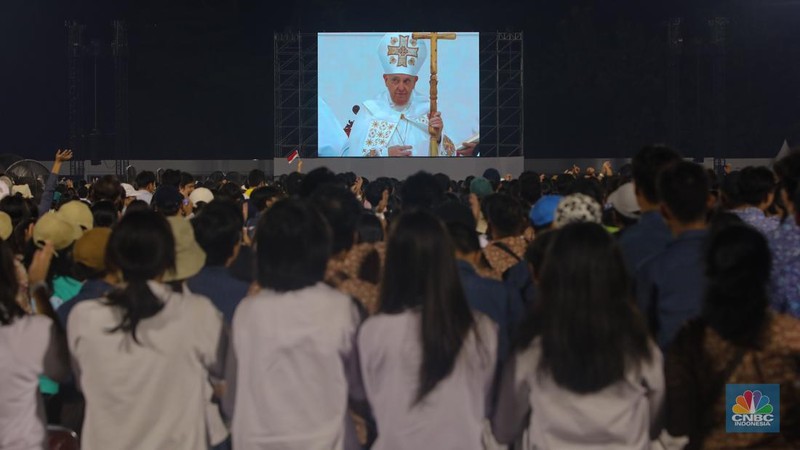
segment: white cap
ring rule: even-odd
[[[200,202],[209,203],[214,199],[213,193],[208,189],[203,187],[199,187],[194,189],[189,196],[191,202],[196,205]]]
[[[378,55],[382,65],[385,74],[403,74],[416,76],[427,57],[428,51],[426,41],[413,39],[411,32],[395,32],[385,34],[378,47]]]
[[[640,208],[636,198],[634,186],[632,182],[629,182],[622,185],[609,195],[607,202],[609,204],[618,212],[625,217],[632,219],[637,219],[640,215]]]
[[[24,184],[20,185],[13,185],[11,193],[14,194],[21,194],[23,198],[33,198],[33,196],[30,188],[27,184]]]
[[[125,183],[121,183],[121,184],[125,191],[125,194],[126,198],[129,197],[135,197],[138,195],[137,192],[131,184]]]

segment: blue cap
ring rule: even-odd
[[[540,198],[532,207],[529,214],[529,218],[534,227],[539,227],[545,226],[554,222],[555,213],[562,196],[558,195],[547,195]]]

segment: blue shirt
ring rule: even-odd
[[[502,360],[508,354],[513,328],[523,319],[524,309],[518,297],[514,297],[502,282],[479,276],[472,265],[465,261],[459,259],[457,263],[460,277],[466,298],[471,308],[481,312],[497,323],[499,335],[498,344],[498,360]]]
[[[637,271],[636,278],[637,301],[641,311],[661,348],[665,349],[685,322],[699,315],[702,309],[706,286],[704,255],[706,242],[709,234],[707,230],[691,230],[683,233],[667,246],[665,250],[642,263]]]
[[[240,302],[247,294],[249,288],[249,284],[235,278],[231,275],[226,267],[222,266],[204,266],[198,274],[187,280],[187,284],[191,292],[208,297],[217,308],[224,316],[225,322],[230,325],[236,308]]]
[[[744,208],[730,211],[739,217],[742,221],[758,230],[766,236],[777,228],[781,224],[776,217],[767,217],[762,210],[751,206]]]
[[[771,287],[771,303],[774,309],[780,312],[789,314],[796,318],[800,318],[800,229],[793,218],[789,218],[777,228],[767,235],[773,256]]]
[[[629,274],[634,275],[641,264],[649,258],[663,251],[673,239],[672,235],[659,211],[650,211],[641,215],[638,223],[624,229],[619,238],[618,243],[621,249]]]

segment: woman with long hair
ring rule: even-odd
[[[67,320],[68,341],[78,384],[82,387],[87,405],[81,440],[83,449],[142,448],[198,449],[207,447],[205,413],[207,401],[205,388],[209,374],[222,378],[224,339],[222,316],[207,299],[187,292],[177,293],[161,281],[165,273],[175,265],[175,247],[173,235],[166,219],[153,211],[137,211],[125,215],[113,230],[108,242],[106,256],[107,267],[120,273],[125,284],[100,299],[83,301],[75,306]]]
[[[361,366],[367,397],[377,421],[378,436],[373,449],[410,449],[435,448],[482,449],[482,436],[484,420],[488,415],[497,355],[498,328],[488,317],[470,310],[461,285],[454,256],[454,247],[442,223],[428,212],[416,211],[403,214],[395,220],[389,238],[378,314],[368,319],[360,330],[358,343]]]
[[[631,285],[620,251],[612,236],[599,225],[592,223],[573,223],[553,233],[539,276],[539,298],[530,320],[521,332],[522,336],[517,349],[504,369],[498,401],[492,423],[496,438],[502,443],[509,443],[523,437],[521,448],[570,448],[589,446],[596,448],[647,449],[651,438],[660,434],[659,418],[663,403],[664,385],[661,353],[648,336],[647,330],[633,303]]]
[[[13,253],[6,243],[0,239],[0,387],[0,449],[13,448],[41,448],[45,447],[46,429],[45,410],[42,397],[38,391],[39,376],[44,375],[57,380],[63,379],[69,372],[67,352],[62,331],[54,320],[44,315],[29,315],[17,302],[18,287]],[[37,284],[42,282],[47,271],[42,259],[45,251],[52,257],[52,246],[35,254],[31,269],[32,280]],[[44,307],[49,306],[45,294],[36,304]],[[52,315],[52,309],[47,312]]]
[[[713,448],[796,448],[800,443],[800,323],[796,318],[771,311],[768,292],[772,257],[766,239],[758,230],[742,224],[734,224],[720,227],[712,233],[706,255],[706,274],[708,281],[701,317],[686,324],[680,331],[671,345],[666,360],[667,391],[666,426],[671,435],[689,437],[688,449]],[[731,418],[734,399],[726,399],[726,384],[780,384],[780,410],[773,413],[780,414],[780,433],[726,433],[726,418]],[[744,395],[744,388],[736,394]]]

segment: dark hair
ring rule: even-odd
[[[636,189],[651,203],[657,203],[659,199],[656,185],[659,173],[666,167],[680,161],[681,157],[675,150],[663,145],[653,145],[642,148],[632,159],[632,174]]]
[[[174,169],[166,169],[161,176],[161,186],[172,186],[176,188],[180,188],[181,176],[181,171]]]
[[[357,227],[358,243],[364,243],[366,242],[371,243],[382,242],[384,239],[384,234],[381,222],[375,214],[370,212],[362,212],[358,218]]]
[[[705,217],[708,209],[709,182],[704,169],[700,166],[691,162],[681,161],[666,168],[661,172],[658,181],[658,194],[661,200],[669,209],[672,215],[681,223],[688,223],[701,220]]]
[[[558,195],[566,195],[566,193],[569,189],[571,185],[575,182],[575,177],[571,174],[566,173],[557,175],[555,182],[553,187]]]
[[[364,189],[364,194],[366,199],[374,209],[382,199],[383,192],[387,190],[391,191],[391,186],[386,178],[379,178],[374,181],[368,184]]]
[[[478,234],[474,227],[470,227],[460,222],[450,222],[446,224],[448,233],[457,251],[464,254],[472,254],[480,251],[481,250],[479,238]]]
[[[197,242],[206,254],[206,266],[222,266],[233,254],[235,247],[242,237],[243,219],[240,210],[233,203],[222,201],[213,201],[204,207],[191,221]]]
[[[136,189],[141,190],[145,189],[146,186],[156,183],[156,176],[154,172],[150,171],[141,171],[136,177],[134,182]]]
[[[706,257],[706,274],[708,282],[702,316],[706,323],[725,339],[738,345],[751,346],[759,346],[761,335],[766,326],[769,302],[768,287],[772,260],[769,247],[765,238],[760,232],[748,226],[735,224],[721,227],[711,234]]]
[[[774,170],[780,180],[780,185],[782,189],[784,189],[789,196],[789,198],[797,191],[800,184],[800,151],[797,149],[793,149],[793,152],[776,162],[773,167]]]
[[[566,190],[563,195],[569,195],[577,193],[586,195],[596,200],[598,204],[602,205],[605,204],[605,193],[601,184],[600,181],[594,178],[581,178],[574,181]]]
[[[26,199],[19,195],[5,196],[0,202],[0,211],[6,212],[10,217],[12,222],[13,230],[11,235],[6,243],[14,254],[25,254],[27,245],[26,238],[26,233],[29,226],[35,223],[38,218],[38,209],[30,199]]]
[[[105,200],[111,202],[119,210],[121,206],[121,200],[125,195],[125,191],[117,177],[112,175],[107,175],[102,177],[93,184],[91,190],[90,195],[92,203],[94,203]]]
[[[185,172],[181,171],[183,172],[180,172],[180,176],[179,189],[183,189],[186,185],[192,184],[196,181],[195,180],[192,174]]]
[[[136,333],[137,325],[143,320],[156,315],[163,307],[163,303],[150,289],[147,282],[157,278],[165,272],[175,267],[175,244],[171,228],[164,217],[154,211],[134,211],[126,214],[113,230],[110,236],[106,252],[106,267],[121,272],[126,282],[125,286],[107,294],[108,304],[122,310],[122,321],[108,332],[112,333],[119,331],[130,332],[135,342],[139,343]]]
[[[138,199],[134,199],[126,208],[125,211],[125,215],[132,212],[139,211],[150,210],[150,207],[146,201]]]
[[[333,185],[324,185],[317,189],[310,198],[310,202],[325,218],[330,226],[333,238],[332,253],[336,254],[350,249],[353,245],[359,217],[363,209],[353,193],[345,187]]]
[[[308,198],[319,188],[326,185],[335,185],[343,187],[345,186],[344,182],[339,179],[331,170],[325,167],[320,167],[311,171],[304,177],[299,190],[299,195],[304,198]]]
[[[301,173],[297,172],[292,172],[286,176],[283,182],[284,188],[288,196],[295,196],[300,194],[302,187],[304,183],[305,175]]]
[[[254,189],[251,193],[249,200],[251,205],[259,212],[261,212],[265,210],[269,201],[277,197],[280,198],[284,196],[283,192],[278,188],[274,186],[263,186]]]
[[[506,194],[491,194],[483,199],[483,208],[485,211],[486,219],[491,229],[493,239],[498,239],[521,234],[525,221],[525,217],[521,206],[518,200]]]
[[[451,373],[468,332],[473,326],[474,320],[461,285],[455,261],[453,245],[441,222],[429,212],[418,210],[399,215],[392,227],[387,245],[384,277],[381,289],[380,313],[397,314],[410,309],[419,308],[421,315],[421,325],[422,363],[420,371],[420,379],[416,401],[420,401],[435,388],[437,384]]]
[[[244,196],[239,185],[232,182],[228,182],[220,186],[216,193],[214,193],[214,200],[226,201],[231,202],[237,205],[241,205],[244,200]]]
[[[257,169],[253,169],[248,173],[247,180],[247,186],[250,188],[256,188],[261,184],[265,182],[266,178],[264,171]]]
[[[281,292],[298,290],[315,284],[323,280],[331,250],[331,231],[323,216],[304,201],[287,198],[276,203],[261,216],[256,232],[257,280],[261,286]]]
[[[451,181],[449,176],[443,173],[434,173],[434,179],[438,182],[441,192],[448,192],[450,188],[450,181]]]
[[[540,299],[537,315],[537,333],[541,338],[542,355],[539,370],[552,376],[557,384],[571,391],[582,394],[596,392],[623,378],[629,368],[651,357],[647,330],[633,303],[631,296],[631,283],[620,251],[614,239],[600,225],[592,223],[574,223],[564,227],[554,235],[546,253],[539,285]]]
[[[720,185],[722,207],[726,209],[735,209],[741,206],[743,204],[740,193],[740,178],[741,172],[737,171],[733,171],[725,175]]]
[[[118,222],[119,216],[119,211],[114,203],[107,200],[102,200],[94,203],[91,207],[93,217],[94,227],[113,227]]]
[[[11,324],[16,318],[25,316],[25,312],[17,302],[17,297],[19,286],[16,276],[16,269],[14,265],[14,256],[11,250],[1,238],[0,240],[0,324],[5,325]]]
[[[533,272],[534,277],[538,282],[546,256],[548,247],[552,243],[553,239],[557,233],[557,230],[546,230],[536,234],[534,240],[527,248],[525,254],[525,259],[531,267]]]
[[[738,183],[739,187],[738,191],[742,202],[752,206],[759,206],[762,202],[766,201],[769,194],[773,193],[776,185],[775,180],[775,176],[771,170],[765,167],[746,167],[740,173]]]
[[[417,208],[421,208],[430,210],[434,208],[444,200],[444,192],[434,176],[426,172],[421,171],[408,177],[403,184],[400,191],[400,195],[403,209]]]
[[[534,205],[542,195],[541,183],[539,174],[529,171],[525,171],[519,176],[520,194],[521,199],[530,207]]]

